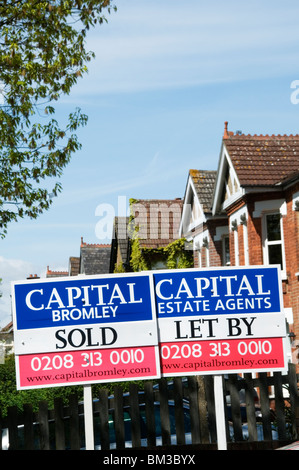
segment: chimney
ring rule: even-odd
[[[224,133],[223,138],[226,139],[229,137],[228,132],[228,121],[225,121],[224,125],[225,125],[224,129]]]

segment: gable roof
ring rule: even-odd
[[[192,179],[197,195],[204,212],[207,213],[211,212],[212,202],[214,192],[214,188],[217,174],[217,171],[202,170],[198,170],[190,169],[189,174]]]
[[[227,150],[239,180],[241,186],[275,186],[286,182],[299,172],[299,135],[252,135],[236,134],[225,131],[223,138],[223,143]]]
[[[222,209],[222,204],[224,201],[224,188],[227,183],[226,178],[227,169],[230,173],[233,194],[226,202],[227,207],[244,195],[246,191],[257,188],[278,190],[283,185],[288,184],[299,177],[299,135],[245,135],[238,131],[235,133],[227,130],[228,122],[225,122],[225,126],[220,156],[213,200],[213,214],[220,213]]]
[[[212,210],[213,200],[216,180],[217,178],[217,170],[200,170],[190,169],[189,172],[184,198],[184,202],[179,232],[181,236],[188,237],[191,231],[193,232],[196,226],[200,226],[207,221],[207,218],[213,217]]]
[[[180,198],[171,200],[165,199],[151,199],[147,200],[143,199],[137,200],[131,203],[131,210],[133,217],[133,226],[138,229],[137,236],[139,240],[140,247],[153,249],[161,247],[165,247],[179,238],[179,228],[181,217],[183,202]]]

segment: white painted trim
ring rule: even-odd
[[[206,218],[201,204],[198,197],[191,175],[189,175],[188,178],[182,213],[179,230],[179,237],[185,236],[192,230],[197,227],[206,222]],[[194,220],[190,224],[191,216],[191,209],[190,200],[190,196],[192,196],[191,191],[192,191],[194,199],[198,205],[199,211],[201,215],[200,217]]]
[[[213,203],[212,208],[212,212],[214,216],[217,212],[220,198],[222,193],[221,188],[222,190],[223,176],[223,171],[226,160],[226,151],[225,153],[226,148],[222,142],[222,147],[221,147],[219,160],[217,174],[215,186],[215,191]]]
[[[210,231],[206,230],[201,233],[195,236],[193,242],[194,251],[198,251],[200,252],[202,248],[204,245],[204,239],[207,238],[209,244],[210,236],[209,232]],[[210,252],[209,247],[206,248],[207,258],[207,267],[209,267],[210,263]],[[202,264],[201,255],[199,252],[199,261],[200,267],[202,267]]]
[[[244,190],[241,186],[236,172],[231,160],[228,152],[226,148],[225,143],[223,143],[221,149],[216,181],[214,199],[213,201],[212,212],[214,216],[219,208],[224,209],[241,197],[244,193]],[[233,179],[238,185],[239,189],[236,193],[233,193],[231,197],[220,206],[221,202],[222,191],[224,182],[224,177],[227,166],[228,166]]]
[[[281,215],[283,215],[282,211],[280,210],[282,206],[281,207],[275,210],[263,211],[261,216],[262,218],[262,240],[263,260],[265,265],[269,265],[268,260],[269,262],[268,255],[268,246],[271,242],[268,245],[266,236],[267,236],[266,217],[268,215],[272,213],[276,213],[280,212]],[[281,231],[281,239],[282,257],[282,261],[284,269],[281,270],[281,276],[282,280],[283,280],[287,279],[286,268],[285,246],[284,239],[284,234],[283,221],[281,217],[280,221]]]
[[[245,216],[247,221],[248,217],[248,210],[246,205],[243,206],[230,215],[230,230],[232,230],[232,222],[236,220],[238,225],[240,225],[242,222],[241,218],[244,216]]]
[[[221,241],[222,237],[226,235],[229,235],[229,229],[228,225],[224,226],[220,226],[216,227],[216,233],[214,237],[214,241]]]
[[[210,239],[209,231],[207,230],[206,230],[201,233],[195,236],[193,240],[194,246],[196,249],[200,249],[203,245],[203,242],[204,238]]]
[[[293,316],[293,309],[291,308],[284,308],[284,313],[286,317],[286,321],[290,324],[293,324],[294,321]]]
[[[293,194],[292,197],[292,210],[295,211],[296,211],[296,202],[299,202],[299,192],[297,192]]]
[[[253,218],[258,218],[262,216],[263,212],[279,211],[283,217],[287,214],[287,205],[285,199],[274,199],[272,200],[260,201],[256,201],[255,204],[255,209],[252,214]]]

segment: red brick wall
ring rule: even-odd
[[[207,256],[209,256],[209,263],[211,267],[216,267],[222,265],[222,240],[216,241],[215,242],[214,238],[216,234],[216,228],[220,226],[226,226],[227,224],[226,218],[221,220],[209,221],[204,227],[203,225],[201,232],[208,230],[209,234],[209,253],[207,253],[207,249],[204,247],[201,248],[201,257],[202,267],[207,267]],[[194,267],[199,267],[199,255],[198,250],[194,250]]]
[[[291,331],[294,331],[298,344],[299,338],[299,277],[295,275],[299,270],[299,212],[294,211],[292,205],[292,195],[299,190],[299,184],[291,188],[285,193],[277,193],[258,195],[255,200],[264,200],[285,198],[287,203],[287,213],[283,218],[284,250],[285,248],[286,269],[287,279],[282,281],[283,303],[285,308],[292,308],[294,324],[291,327]],[[262,218],[253,218],[252,214],[254,210],[254,199],[247,202],[248,214],[247,228],[248,230],[249,259],[250,265],[258,265],[263,264],[262,229]],[[242,252],[240,250],[240,265],[241,263]]]
[[[221,266],[222,264],[222,240],[214,240],[216,233],[216,228],[219,227],[228,225],[226,220],[217,220],[215,221],[209,221],[208,226],[209,231],[210,235],[209,246],[210,266],[213,267]]]
[[[297,344],[299,344],[299,276],[295,274],[299,272],[299,212],[293,210],[292,203],[292,195],[299,190],[299,183],[284,193],[267,193],[251,195],[246,201],[248,211],[247,228],[248,239],[249,265],[259,265],[263,264],[262,228],[262,217],[253,217],[252,215],[255,209],[255,201],[285,198],[287,202],[287,214],[283,218],[284,247],[285,251],[287,280],[283,280],[283,302],[285,308],[292,308],[294,324],[291,330],[295,332]],[[210,233],[209,244],[210,266],[213,267],[222,265],[222,241],[213,241],[216,233],[216,227],[220,225],[228,225],[229,220],[217,221],[209,221],[207,227]],[[245,263],[244,240],[243,236],[244,226],[239,224],[238,227],[239,263],[242,267]],[[231,266],[235,265],[235,256],[234,233],[231,229],[229,236],[230,244],[230,252]],[[232,207],[228,213],[228,218],[233,218],[235,211],[244,205],[244,200],[234,207]],[[197,252],[194,252],[194,266],[198,268],[198,261]],[[205,248],[202,249],[202,266],[206,266],[205,261]]]
[[[248,210],[248,219],[247,223],[248,235],[249,257],[249,265],[259,265],[263,264],[262,238],[262,218],[253,218],[252,214],[254,210],[254,202],[252,202],[247,204]]]
[[[291,307],[293,311],[294,326],[292,327],[296,336],[299,341],[299,277],[295,274],[299,272],[299,212],[293,210],[292,203],[292,193],[299,191],[299,185],[286,192],[287,210],[287,215],[283,220],[284,240],[286,260],[286,266],[287,280],[285,283],[285,307]]]

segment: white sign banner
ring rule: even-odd
[[[105,325],[93,324],[82,326],[65,326],[58,328],[47,328],[43,329],[43,334],[37,329],[20,330],[15,332],[14,343],[15,341],[15,350],[20,354],[33,354],[41,352],[62,352],[81,349],[86,350],[101,348],[101,349],[143,346],[149,346],[158,343],[156,321],[143,321],[145,322],[115,323],[106,323]]]
[[[220,316],[210,315],[197,317],[193,316],[188,317],[166,318],[159,317],[159,338],[161,342],[209,340],[252,338],[275,337],[286,336],[286,328],[285,315],[281,313],[271,313],[269,314],[261,314]]]

